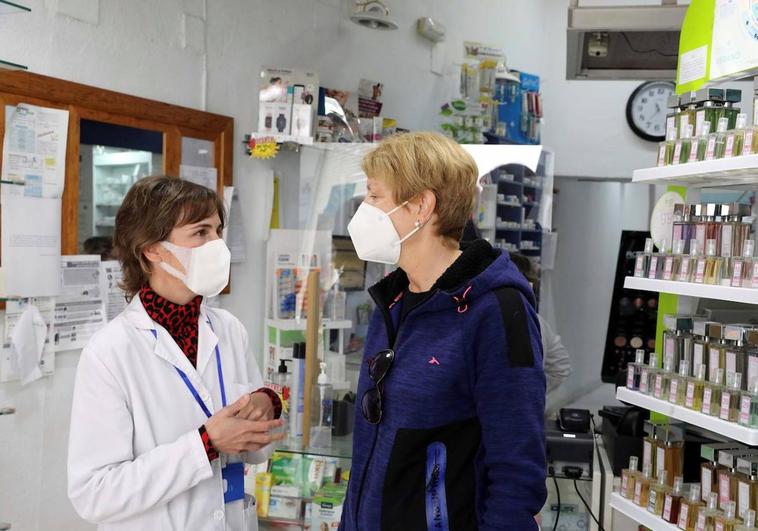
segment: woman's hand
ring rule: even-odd
[[[242,418],[253,421],[269,421],[274,419],[275,413],[274,406],[270,397],[265,392],[255,392],[249,395],[250,399],[237,415],[238,418]]]
[[[271,433],[271,431],[282,426],[282,422],[278,420],[251,420],[238,414],[250,405],[252,395],[244,395],[239,400],[215,413],[205,424],[206,431],[214,448],[220,452],[230,454],[237,454],[247,451],[257,451],[270,444],[284,438],[285,433]],[[270,399],[266,398],[270,403]]]

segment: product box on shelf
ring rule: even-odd
[[[320,531],[325,530],[333,530],[339,527],[342,515],[347,486],[344,482],[340,484],[327,484],[314,495],[311,512],[311,529]]]
[[[278,68],[264,68],[260,74],[258,132],[266,134],[301,137],[312,137],[318,96],[318,77],[315,73],[301,70]]]

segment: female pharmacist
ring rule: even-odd
[[[259,463],[269,458],[272,442],[282,438],[270,431],[279,426],[280,401],[275,393],[263,390],[259,369],[249,361],[248,337],[241,323],[226,311],[206,306],[203,298],[217,295],[227,285],[231,255],[220,235],[225,221],[224,205],[212,190],[176,178],[150,177],[138,181],[127,194],[116,216],[114,247],[123,269],[123,287],[130,302],[125,310],[95,335],[82,353],[76,376],[71,421],[68,463],[68,494],[78,514],[105,530],[257,530],[255,500],[245,497],[243,485],[244,462]]]
[[[430,132],[392,136],[364,158],[363,168],[368,177],[368,194],[347,228],[361,259],[400,267],[369,290],[377,306],[370,324],[359,382],[351,477],[341,527],[345,531],[453,529],[480,530],[537,530],[535,519],[545,500],[545,451],[543,425],[545,388],[539,327],[530,285],[507,256],[481,240],[458,247],[466,220],[472,211],[477,183],[477,168],[472,158],[454,141]]]

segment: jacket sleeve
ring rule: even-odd
[[[107,367],[93,352],[84,349],[77,371],[72,407],[68,459],[68,495],[78,514],[86,520],[95,523],[106,523],[121,520],[168,502],[178,495],[214,475],[197,428],[193,429],[172,442],[160,445],[138,456],[133,453],[133,422],[124,391]]]
[[[548,394],[556,390],[568,377],[571,373],[571,364],[568,351],[562,343],[561,338],[550,325],[548,322],[540,317],[539,320],[541,327],[544,361],[544,369],[547,381],[547,390]]]
[[[515,326],[503,325],[497,311],[481,322],[474,344],[476,360],[473,387],[478,415],[481,424],[487,492],[482,496],[478,509],[479,531],[510,530],[526,531],[539,529],[533,517],[539,513],[546,500],[546,461],[544,427],[545,381],[542,364],[540,333],[535,312],[525,310],[528,304],[519,293],[520,311],[511,312]]]

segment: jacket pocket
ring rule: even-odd
[[[447,464],[447,450],[445,444],[441,442],[435,442],[427,446],[425,503],[427,527],[428,531],[449,531],[449,524],[445,483]]]

